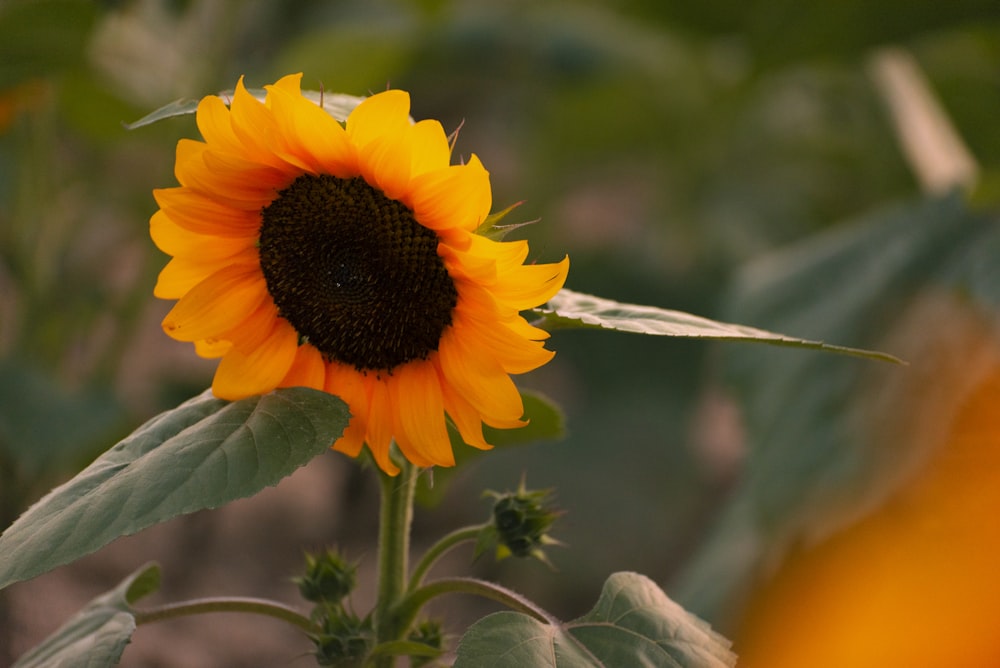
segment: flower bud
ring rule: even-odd
[[[336,551],[326,550],[321,555],[306,554],[306,572],[304,576],[295,579],[301,594],[306,600],[316,603],[337,604],[352,592],[356,585],[357,566],[344,560]]]
[[[532,556],[544,562],[548,563],[541,546],[559,543],[546,534],[561,513],[548,505],[552,490],[526,490],[523,479],[516,492],[502,494],[490,491],[485,494],[494,498],[492,517],[492,523],[483,529],[477,542],[477,555],[493,544],[496,544],[497,557],[501,559],[511,555],[522,557]]]
[[[364,666],[374,641],[374,633],[368,620],[361,620],[355,615],[345,610],[339,605],[319,605],[313,615],[319,620],[320,630],[313,638],[316,648],[315,657],[319,665],[340,668],[360,668]]]
[[[441,623],[436,620],[425,620],[417,625],[410,633],[409,640],[426,646],[431,650],[437,650],[433,655],[423,656],[411,655],[410,660],[411,668],[419,668],[430,664],[443,652],[444,642],[444,633]]]

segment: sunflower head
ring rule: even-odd
[[[379,466],[389,474],[398,471],[390,456],[391,441],[416,466],[454,464],[446,423],[449,419],[467,444],[486,449],[482,424],[500,428],[520,427],[524,407],[510,376],[543,366],[554,354],[543,347],[547,333],[530,325],[519,313],[544,303],[564,285],[569,259],[553,264],[524,264],[529,249],[525,241],[502,242],[477,234],[492,207],[489,176],[475,154],[462,164],[452,164],[451,146],[440,122],[410,120],[408,94],[393,89],[362,100],[342,124],[300,92],[300,75],[290,75],[267,87],[263,102],[252,95],[240,81],[228,105],[218,96],[205,97],[196,110],[201,139],[178,142],[175,173],[180,186],[153,191],[160,209],[151,218],[151,235],[159,248],[173,257],[160,274],[154,294],[177,302],[162,323],[166,333],[177,340],[193,342],[199,355],[220,359],[212,386],[216,396],[234,400],[282,387],[306,386],[337,394],[349,404],[353,416],[347,431],[332,447],[355,457],[366,443]]]

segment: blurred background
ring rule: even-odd
[[[159,323],[170,306],[151,297],[156,274],[166,261],[147,238],[153,188],[171,186],[175,142],[198,134],[191,116],[127,131],[122,126],[171,101],[231,89],[241,74],[256,88],[301,70],[304,87],[361,95],[391,87],[411,91],[414,118],[440,118],[447,131],[461,126],[457,154],[476,153],[491,172],[495,209],[523,200],[513,217],[541,222],[518,231],[540,262],[572,256],[569,288],[623,301],[645,303],[846,345],[884,349],[911,362],[902,368],[813,352],[586,331],[555,333],[556,361],[520,381],[562,406],[566,438],[475,456],[445,480],[432,507],[418,510],[415,544],[488,516],[483,488],[554,487],[564,515],[553,534],[568,545],[548,552],[556,570],[535,562],[478,560],[471,570],[519,590],[565,620],[586,613],[612,571],[639,570],[731,638],[746,665],[977,666],[1000,664],[1000,586],[991,572],[998,556],[1000,349],[997,345],[1000,130],[1000,10],[994,0],[840,2],[604,0],[364,0],[275,2],[263,0],[0,0],[0,527],[146,419],[207,388],[214,367],[162,334]],[[164,564],[165,586],[154,602],[209,595],[272,596],[295,604],[294,576],[305,549],[336,545],[371,568],[377,517],[375,480],[352,461],[332,452],[256,498],[179,519],[116,543],[90,558],[0,593],[0,666],[39,642],[82,605],[152,558]],[[217,616],[140,628],[122,665],[161,666],[309,665],[309,643],[277,622]],[[438,607],[458,635],[469,618],[494,609],[462,599]],[[457,550],[447,565],[456,573],[470,568],[471,551]],[[367,611],[371,578],[356,597],[359,612]]]

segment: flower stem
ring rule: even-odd
[[[427,573],[437,560],[450,549],[462,543],[476,540],[485,525],[478,525],[460,528],[446,535],[428,549],[414,568],[410,578],[409,588],[410,592],[420,586]]]
[[[457,593],[477,595],[501,603],[515,611],[528,615],[544,623],[555,625],[560,623],[555,617],[528,599],[515,592],[497,584],[475,578],[461,577],[439,579],[412,591],[400,606],[399,617],[407,619],[413,619],[421,607],[433,598],[446,594]]]
[[[313,632],[315,628],[313,622],[293,608],[272,600],[244,597],[212,597],[179,602],[152,608],[137,610],[133,612],[137,626],[158,621],[199,614],[218,612],[237,612],[264,615],[285,621],[307,632]]]
[[[413,511],[413,503],[418,469],[407,461],[400,463],[401,473],[394,478],[380,473],[381,502],[378,555],[378,593],[374,615],[377,644],[401,640],[412,620],[402,620],[397,609],[406,592],[410,533]],[[394,664],[394,656],[378,657],[376,665],[380,668],[391,668]]]

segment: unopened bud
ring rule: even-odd
[[[410,633],[409,640],[427,647],[427,656],[412,654],[410,660],[411,668],[419,668],[430,664],[443,653],[444,641],[444,633],[441,623],[436,620],[426,620],[417,625]]]
[[[548,536],[548,531],[561,513],[549,505],[552,490],[526,490],[523,479],[517,491],[503,494],[492,492],[485,493],[494,498],[492,524],[484,528],[477,542],[477,554],[488,548],[492,544],[496,545],[498,559],[508,556],[526,557],[532,556],[544,562],[549,563],[541,547],[559,542]]]
[[[319,555],[306,554],[306,572],[304,576],[295,579],[301,594],[306,600],[316,603],[326,603],[335,604],[340,602],[352,592],[356,585],[357,566],[347,561],[336,552],[327,550]]]
[[[319,620],[320,630],[313,638],[316,648],[315,655],[318,665],[340,668],[360,668],[364,666],[374,641],[374,633],[368,620],[362,620],[339,605],[332,606],[318,606],[314,616]]]

